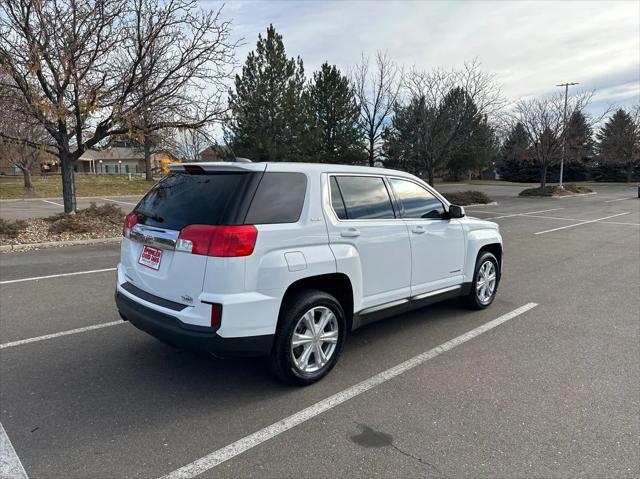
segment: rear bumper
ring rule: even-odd
[[[137,302],[116,291],[115,300],[122,319],[129,322],[139,329],[148,333],[164,342],[183,348],[211,353],[223,356],[257,356],[270,354],[274,336],[269,335],[227,338],[220,336],[210,328],[187,324],[175,317],[152,309]]]

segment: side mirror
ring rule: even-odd
[[[449,215],[448,213],[449,218],[461,218],[465,216],[465,211],[463,207],[462,206],[454,205],[450,205],[449,210]]]

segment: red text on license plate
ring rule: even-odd
[[[147,246],[144,246],[139,259],[139,263],[150,268],[155,270],[159,270],[162,254],[162,250],[161,250]]]

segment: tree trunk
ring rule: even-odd
[[[371,140],[369,142],[369,149],[368,153],[369,159],[369,166],[373,167],[374,165],[375,167],[374,148],[374,142],[375,141]]]
[[[24,189],[29,190],[33,189],[31,174],[31,171],[27,168],[22,168],[23,177],[24,181]]]
[[[59,157],[61,162],[61,169],[64,212],[68,214],[77,212],[76,211],[75,175],[74,177],[73,164],[71,157],[70,152],[66,151],[60,151]]]
[[[151,166],[151,140],[149,135],[145,135],[144,140],[144,155],[146,175],[146,181],[153,181],[153,174]]]
[[[546,163],[543,167],[542,165],[541,174],[541,180],[540,184],[543,189],[546,185],[547,170],[547,166]]]
[[[432,166],[428,166],[427,170],[428,174],[428,181],[429,185],[433,187],[434,185],[434,170]]]

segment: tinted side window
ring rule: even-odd
[[[347,215],[345,206],[342,197],[340,190],[335,177],[331,177],[330,180],[331,185],[330,190],[332,206],[336,214],[339,219],[343,220],[347,219]]]
[[[424,188],[412,182],[398,179],[389,179],[402,207],[404,218],[424,218],[441,219],[444,213],[444,208],[441,202]]]
[[[299,173],[286,173],[266,172],[261,180],[246,217],[245,223],[254,224],[294,223],[299,220],[304,203],[307,182],[306,175]]]
[[[391,219],[395,218],[394,212],[388,192],[382,178],[377,177],[339,176],[337,180],[344,202],[346,209],[347,219]]]

